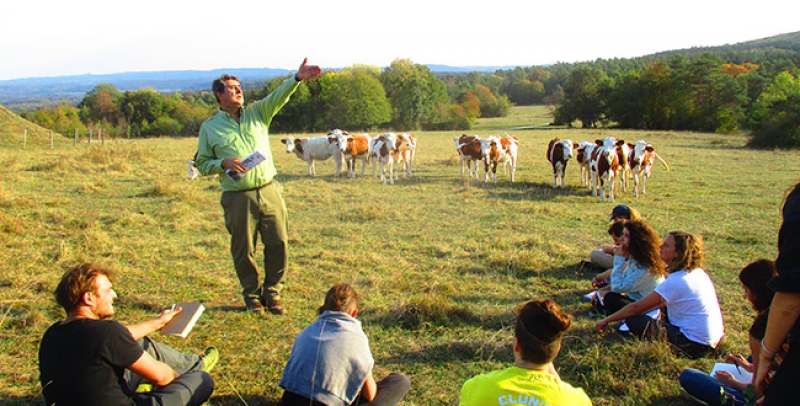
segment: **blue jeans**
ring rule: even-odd
[[[688,393],[696,398],[705,402],[710,406],[722,406],[745,405],[747,400],[744,394],[733,388],[722,384],[707,373],[692,368],[682,370],[679,379],[680,385]]]

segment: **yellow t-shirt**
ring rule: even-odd
[[[576,406],[591,405],[591,401],[582,389],[573,387],[567,383],[544,371],[526,369],[513,366],[506,369],[495,371],[485,374],[478,375],[465,382],[461,390],[459,406],[489,406],[493,405],[506,406],[518,405],[551,406]]]

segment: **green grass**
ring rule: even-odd
[[[393,370],[410,375],[413,385],[405,405],[455,405],[462,383],[473,375],[507,366],[511,361],[511,327],[517,307],[530,298],[551,297],[576,318],[555,363],[564,380],[585,389],[596,405],[681,405],[676,377],[684,367],[710,368],[715,359],[691,360],[675,357],[664,344],[622,339],[612,333],[596,333],[581,296],[590,290],[590,276],[575,266],[595,247],[607,243],[606,226],[612,203],[602,203],[579,184],[577,165],[569,163],[566,189],[552,189],[552,172],[545,158],[546,143],[554,136],[580,141],[611,135],[630,141],[647,138],[671,166],[669,173],[658,163],[646,194],[635,200],[631,191],[617,193],[617,200],[637,207],[661,234],[680,228],[704,235],[708,251],[707,269],[718,289],[728,332],[723,351],[746,352],[746,334],[753,315],[744,300],[736,276],[743,265],[759,257],[775,258],[781,203],[787,188],[800,180],[798,152],[746,150],[744,137],[694,133],[543,129],[507,130],[547,121],[545,109],[514,109],[514,119],[481,120],[474,131],[482,135],[507,131],[521,139],[520,160],[515,184],[500,174],[496,186],[460,177],[452,139],[462,132],[419,133],[414,177],[386,187],[370,177],[354,179],[334,178],[332,161],[317,162],[317,178],[308,178],[305,163],[284,152],[276,136],[273,149],[290,214],[291,254],[285,301],[289,316],[262,318],[243,313],[238,283],[231,266],[216,181],[208,178],[186,181],[186,162],[196,150],[194,139],[115,140],[103,145],[61,142],[52,151],[46,138],[23,151],[13,139],[0,150],[0,242],[4,245],[0,258],[0,405],[40,405],[37,363],[38,340],[49,325],[63,317],[51,294],[63,270],[81,261],[97,261],[116,269],[117,318],[124,322],[141,321],[177,301],[202,300],[208,308],[188,338],[155,337],[178,348],[198,352],[210,344],[219,347],[222,359],[212,374],[217,382],[213,405],[276,405],[281,392],[277,385],[296,333],[313,321],[326,289],[339,281],[353,282],[364,298],[360,316],[371,342],[378,380]]]

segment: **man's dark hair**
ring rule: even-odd
[[[225,87],[225,81],[229,80],[233,80],[240,81],[238,77],[236,76],[225,73],[218,78],[213,81],[212,86],[212,90],[219,104],[219,98],[217,95],[218,92],[222,92]]]
[[[547,364],[557,357],[560,348],[561,338],[571,324],[572,316],[561,311],[556,303],[550,299],[532,300],[526,303],[519,312],[515,327],[515,335],[520,345],[520,352],[523,360],[539,365]]]
[[[96,291],[95,281],[100,275],[104,275],[113,283],[113,275],[111,270],[100,265],[91,263],[83,263],[66,271],[62,277],[54,293],[57,303],[63,307],[67,313],[77,308],[81,304],[84,293]]]

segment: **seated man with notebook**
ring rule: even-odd
[[[128,326],[110,319],[114,313],[113,302],[117,296],[112,287],[113,276],[110,270],[97,264],[85,263],[68,270],[63,276],[55,292],[56,301],[66,310],[67,317],[48,328],[41,341],[39,353],[40,380],[46,404],[69,405],[200,405],[208,399],[213,391],[214,383],[208,372],[217,362],[219,355],[215,347],[209,347],[202,356],[181,353],[165,345],[156,342],[146,336],[160,329],[182,310],[166,310],[154,319]]]

